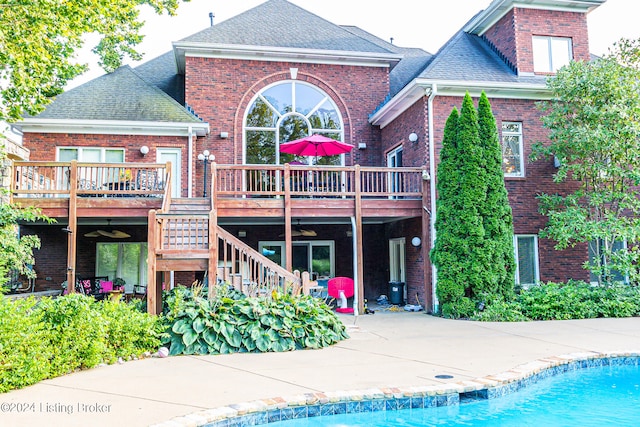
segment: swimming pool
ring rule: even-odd
[[[537,360],[503,373],[469,381],[462,381],[434,386],[376,389],[345,392],[312,393],[288,398],[269,399],[238,404],[209,410],[198,415],[208,418],[206,422],[199,421],[196,425],[210,427],[232,427],[262,425],[273,427],[311,427],[315,426],[356,427],[400,426],[405,427],[430,426],[529,426],[599,426],[603,425],[630,426],[640,425],[640,353],[577,353]],[[194,418],[185,418],[184,422],[193,423]]]
[[[574,371],[543,379],[515,393],[495,399],[476,399],[462,400],[460,405],[415,409],[336,415],[284,421],[267,424],[271,427],[381,427],[430,426],[564,426],[640,426],[640,370],[637,365],[615,365],[597,367]]]

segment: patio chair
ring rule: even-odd
[[[354,280],[347,277],[335,277],[330,279],[329,279],[327,284],[329,297],[330,296],[339,300],[339,305],[336,309],[336,312],[341,313],[353,313],[354,311],[353,307],[348,307],[347,298],[350,298],[354,296]]]
[[[151,170],[142,169],[137,172],[136,177],[136,189],[139,190],[150,191],[154,191],[161,190],[162,186],[158,179],[157,171]],[[158,196],[153,194],[146,194],[142,196],[153,197]]]

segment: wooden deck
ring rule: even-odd
[[[261,217],[284,218],[287,214],[297,217],[354,217],[356,209],[361,209],[361,216],[366,218],[387,217],[407,218],[422,216],[424,185],[421,168],[338,167],[217,165],[212,163],[210,195],[219,217]],[[169,181],[170,165],[141,163],[105,164],[66,162],[14,162],[12,202],[41,208],[46,215],[57,218],[68,218],[73,215],[69,210],[74,208],[76,217],[87,218],[147,217],[149,209],[161,209],[165,200],[165,187]],[[154,176],[153,185],[141,185],[140,175]]]
[[[425,230],[427,222],[425,211],[428,181],[421,168],[398,168],[271,165],[212,165],[210,197],[204,204],[181,198],[181,203],[172,203],[170,164],[124,163],[104,164],[71,162],[13,162],[12,203],[41,208],[46,216],[68,220],[67,284],[75,283],[76,242],[78,219],[121,217],[146,222],[148,227],[148,308],[153,314],[161,311],[161,271],[207,271],[214,284],[219,276],[226,281],[235,276],[242,291],[248,292],[283,287],[304,290],[308,280],[292,271],[292,257],[285,258],[286,267],[282,268],[218,226],[220,218],[250,219],[255,218],[279,218],[284,224],[285,253],[292,253],[292,218],[349,218],[355,227],[353,236],[356,259],[362,259],[363,219],[389,220],[421,217]],[[362,263],[358,263],[354,276],[359,295],[364,295]],[[237,271],[218,270],[220,261],[239,266]],[[358,303],[360,312],[363,308],[361,299]]]

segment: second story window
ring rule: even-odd
[[[520,122],[502,122],[502,146],[503,166],[504,176],[524,177],[523,150],[522,123]]]
[[[538,36],[533,36],[532,42],[533,48],[534,72],[554,73],[562,67],[568,64],[573,59],[571,38]]]
[[[244,129],[245,135],[245,164],[282,164],[294,161],[309,164],[317,162],[322,165],[343,165],[344,155],[320,157],[304,157],[280,153],[279,144],[317,133],[338,140],[343,141],[343,122],[339,110],[328,94],[313,85],[297,81],[283,81],[267,87],[256,96],[246,112]]]

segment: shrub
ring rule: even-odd
[[[153,349],[157,349],[160,344],[160,335],[162,331],[162,320],[157,316],[153,316],[139,310],[137,304],[127,304],[115,301],[106,300],[97,305],[105,324],[105,336],[106,352],[102,360],[111,364],[121,357],[125,359],[142,354]]]
[[[0,294],[0,392],[31,385],[43,379],[59,376],[79,369],[93,367],[100,363],[114,363],[119,357],[126,358],[141,355],[158,347],[162,324],[160,318],[138,311],[134,305],[110,301],[97,302],[92,298],[77,293],[54,299],[46,298],[37,301],[33,298],[11,300]]]
[[[36,383],[49,376],[50,359],[52,355],[52,349],[49,343],[49,331],[40,320],[40,316],[34,313],[33,307],[37,302],[32,298],[11,300],[0,293],[0,393],[13,389]]]
[[[51,362],[51,376],[63,375],[79,368],[91,368],[101,363],[107,351],[106,342],[106,326],[102,317],[96,315],[98,311],[97,303],[93,298],[78,294],[71,294],[60,298],[50,299],[43,299],[38,306],[38,310],[45,327],[51,332],[50,339],[54,350]]]
[[[561,320],[606,317],[627,317],[640,315],[640,288],[621,284],[617,284],[609,286],[596,286],[580,281],[569,281],[565,283],[545,283],[521,290],[517,298],[511,302],[497,301],[487,305],[484,311],[475,313],[473,320],[492,321],[552,320]]]
[[[456,319],[461,318],[470,318],[474,315],[476,308],[475,304],[470,298],[462,297],[457,300],[442,304],[442,313],[443,317]]]
[[[274,292],[270,298],[245,297],[230,290],[225,286],[220,286],[214,299],[210,301],[184,287],[177,287],[164,298],[166,302],[165,307],[166,331],[163,338],[163,343],[169,346],[171,355],[186,354],[222,354],[238,352],[265,352],[286,351],[304,348],[321,348],[335,343],[348,337],[343,324],[323,301],[309,296],[295,296]]]
[[[525,321],[530,320],[522,314],[520,303],[516,301],[509,302],[501,300],[498,300],[486,306],[483,311],[476,312],[472,318],[474,320],[492,322],[512,322]]]

